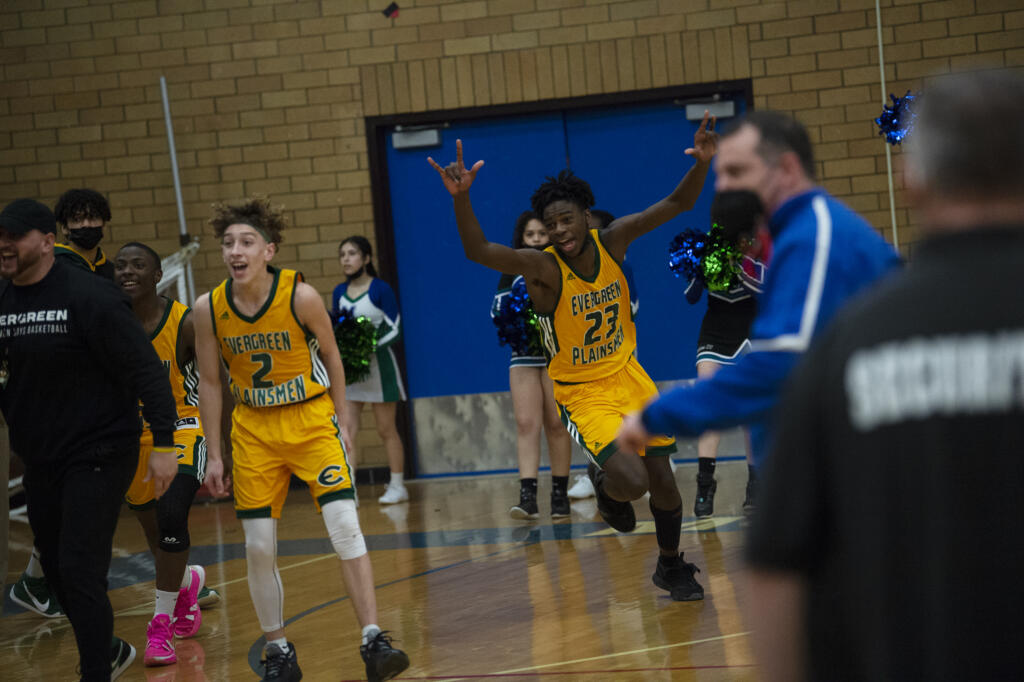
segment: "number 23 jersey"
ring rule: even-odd
[[[553,314],[538,315],[543,340],[550,359],[548,370],[551,379],[565,383],[580,383],[607,377],[625,366],[636,348],[636,332],[631,310],[628,287],[622,269],[602,244],[597,230],[591,230],[587,238],[595,245],[595,272],[591,279],[584,278],[566,263],[553,245],[544,250],[555,255],[561,274],[561,291]]]
[[[319,346],[316,336],[299,322],[294,311],[295,288],[304,279],[298,271],[269,268],[275,277],[267,301],[254,316],[246,316],[234,308],[231,279],[227,279],[211,292],[211,313],[215,335],[228,370],[231,392],[237,402],[255,408],[271,407],[299,403],[325,393],[330,384],[326,370],[318,354]]]

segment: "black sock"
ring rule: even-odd
[[[657,542],[662,550],[672,552],[674,556],[678,551],[681,533],[682,504],[671,510],[662,510],[655,507],[652,501],[649,506],[654,518]]]
[[[716,458],[700,457],[698,458],[699,466],[699,473],[704,474],[709,474],[713,476],[716,468]]]
[[[748,465],[748,481],[755,482],[756,484],[757,478],[757,473],[755,467]]]
[[[536,478],[521,478],[520,483],[521,491],[529,490],[535,497],[537,492],[538,482]]]
[[[552,475],[552,496],[558,496],[563,497],[567,495],[568,480],[569,476],[556,476]]]

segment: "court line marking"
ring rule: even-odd
[[[132,616],[143,615],[152,609],[151,601],[146,603],[133,605],[113,612],[114,617],[121,616]],[[278,567],[282,571],[333,558],[337,558],[337,554],[329,554]],[[71,627],[70,621],[64,617],[53,622],[45,622],[53,631]],[[215,589],[247,580],[247,575],[239,578],[212,585],[205,585]],[[21,637],[17,637],[0,642],[0,649],[15,647]],[[346,594],[342,599],[348,599]]]
[[[539,540],[519,542],[509,547],[503,548],[478,557],[472,557],[441,566],[435,567],[410,575],[401,577],[375,586],[375,592],[380,589],[403,582],[420,578],[433,573],[458,567],[519,549],[529,544],[534,544],[540,542]],[[350,598],[348,594],[309,608],[285,620],[285,627],[315,612],[346,600]],[[260,673],[259,663],[261,654],[266,643],[265,635],[261,635],[251,646],[248,653],[248,661],[252,670],[258,674]],[[338,556],[333,554],[292,565],[296,566],[325,558]]]
[[[606,675],[612,673],[661,672],[682,671],[689,671],[743,669],[756,668],[759,664],[751,663],[749,664],[690,666],[671,666],[656,668],[636,668],[589,670],[579,670],[555,672],[540,672],[529,675],[530,678],[535,678],[574,675]],[[402,680],[436,680],[444,682],[456,682],[460,680],[468,680],[511,677],[512,678],[523,678],[520,674],[484,673],[454,678],[447,676],[414,676],[402,675]],[[347,680],[343,679],[342,682],[363,682],[360,677]]]
[[[625,656],[725,640],[750,635],[751,631],[741,632],[639,649],[571,660],[488,673],[454,676],[402,676],[406,679],[441,680],[448,682],[456,682],[464,680],[518,676],[524,673],[529,673],[548,668],[596,661]],[[628,669],[615,669],[582,671],[578,670],[559,672],[538,673],[538,676],[547,675],[571,675],[680,670],[747,668],[757,667],[755,663],[734,665],[682,666],[654,668]]]
[[[539,665],[501,671],[494,674],[503,675],[534,671],[554,667],[607,659],[622,656],[640,654],[680,647],[725,640],[749,635],[752,631],[746,631],[735,633],[706,638],[644,648],[623,652],[618,652],[560,662]]]

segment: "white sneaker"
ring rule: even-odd
[[[404,502],[409,500],[409,495],[407,490],[404,486],[398,487],[394,487],[389,485],[382,496],[377,499],[380,504],[394,504]]]
[[[575,483],[567,490],[568,497],[575,499],[584,499],[595,496],[595,491],[592,482],[586,474],[576,475]]]

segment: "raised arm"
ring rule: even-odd
[[[696,163],[686,174],[682,180],[670,194],[641,212],[623,216],[613,221],[602,234],[602,241],[611,254],[620,260],[624,257],[628,246],[635,239],[682,213],[693,208],[702,190],[711,160],[717,150],[718,133],[714,132],[715,118],[705,111],[703,119],[694,136],[694,146],[685,150],[686,155],[694,157]]]
[[[197,299],[193,307],[194,341],[199,377],[198,389],[200,418],[207,440],[207,466],[206,479],[212,492],[218,497],[226,494],[223,466],[222,447],[222,421],[224,406],[220,354],[211,316],[210,307],[210,294],[204,294]]]
[[[549,259],[540,252],[533,249],[514,249],[505,245],[488,241],[482,230],[469,198],[469,189],[475,179],[477,173],[484,164],[484,160],[479,160],[469,170],[464,166],[462,140],[456,140],[457,160],[443,168],[430,157],[426,160],[439,174],[445,187],[452,196],[457,226],[467,259],[504,273],[522,274],[529,280],[540,279]]]

